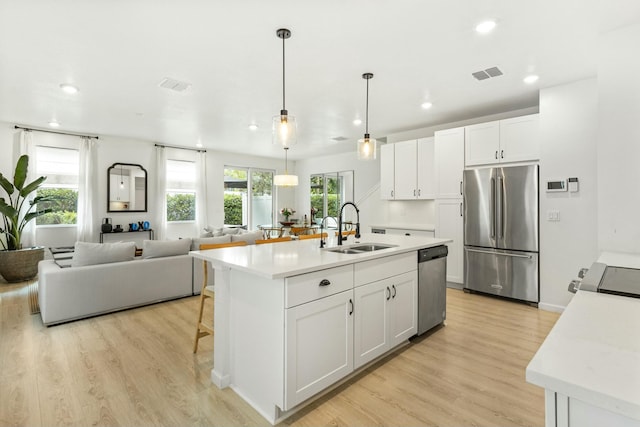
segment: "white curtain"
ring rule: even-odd
[[[97,142],[94,138],[82,137],[79,153],[78,203],[77,210],[77,241],[92,242],[97,241],[96,237],[97,233],[96,228],[99,222],[97,219],[98,213],[96,195],[94,189],[98,188]]]
[[[36,177],[36,163],[35,146],[33,142],[33,134],[31,131],[23,130],[20,132],[18,156],[19,157],[25,154],[29,156],[29,160],[27,176],[25,183],[27,184],[33,181]],[[24,248],[32,247],[36,245],[36,221],[34,220],[28,223],[23,230],[21,238],[22,246]],[[11,181],[13,181],[13,174],[14,170],[12,170],[7,178]],[[35,196],[35,193],[31,193],[28,200],[32,200]],[[18,158],[14,158],[13,168],[15,168]],[[24,209],[31,205],[26,202]]]
[[[197,154],[195,163],[196,167],[196,217],[197,235],[202,234],[204,229],[208,224],[208,211],[207,188],[206,161],[206,152],[200,150]]]
[[[165,240],[167,233],[166,195],[167,182],[167,171],[166,162],[167,158],[165,148],[161,146],[156,146],[156,198],[155,196],[156,204],[155,208],[157,213],[158,224],[153,226],[155,233],[156,240]]]

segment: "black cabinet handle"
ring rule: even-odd
[[[392,297],[393,298],[395,298],[397,292],[395,286],[396,285],[392,285],[393,292]]]
[[[463,215],[463,203],[461,202],[459,206],[460,214],[461,218]]]
[[[503,160],[504,156],[504,150],[501,150],[501,157]]]
[[[349,299],[350,307],[349,315],[352,315],[354,310],[354,304],[352,299]]]
[[[495,154],[495,158],[497,161],[498,157],[498,152],[496,149]]]
[[[319,286],[327,286],[331,284],[331,283],[328,279],[324,279],[320,281]]]
[[[391,292],[389,287],[386,287],[387,295],[386,300],[389,300],[391,297]]]
[[[463,181],[460,181],[460,195],[464,194],[463,193]]]

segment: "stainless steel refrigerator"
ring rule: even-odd
[[[537,304],[539,300],[539,170],[537,165],[500,167],[464,170],[464,287],[470,290],[521,300]]]

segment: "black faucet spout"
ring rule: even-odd
[[[356,211],[357,218],[355,238],[357,239],[361,238],[360,231],[359,208],[352,202],[345,202],[341,207],[339,212],[338,221],[338,245],[342,245],[342,241],[346,239],[346,235],[343,239],[342,232],[342,217],[344,208],[348,205],[353,206]]]

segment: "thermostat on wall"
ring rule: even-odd
[[[567,184],[566,180],[562,179],[563,180],[548,180],[546,183],[546,191],[549,192],[566,192],[567,190]]]
[[[579,190],[579,181],[577,177],[571,177],[569,178],[568,179],[568,183],[569,191],[572,192],[578,192]]]

